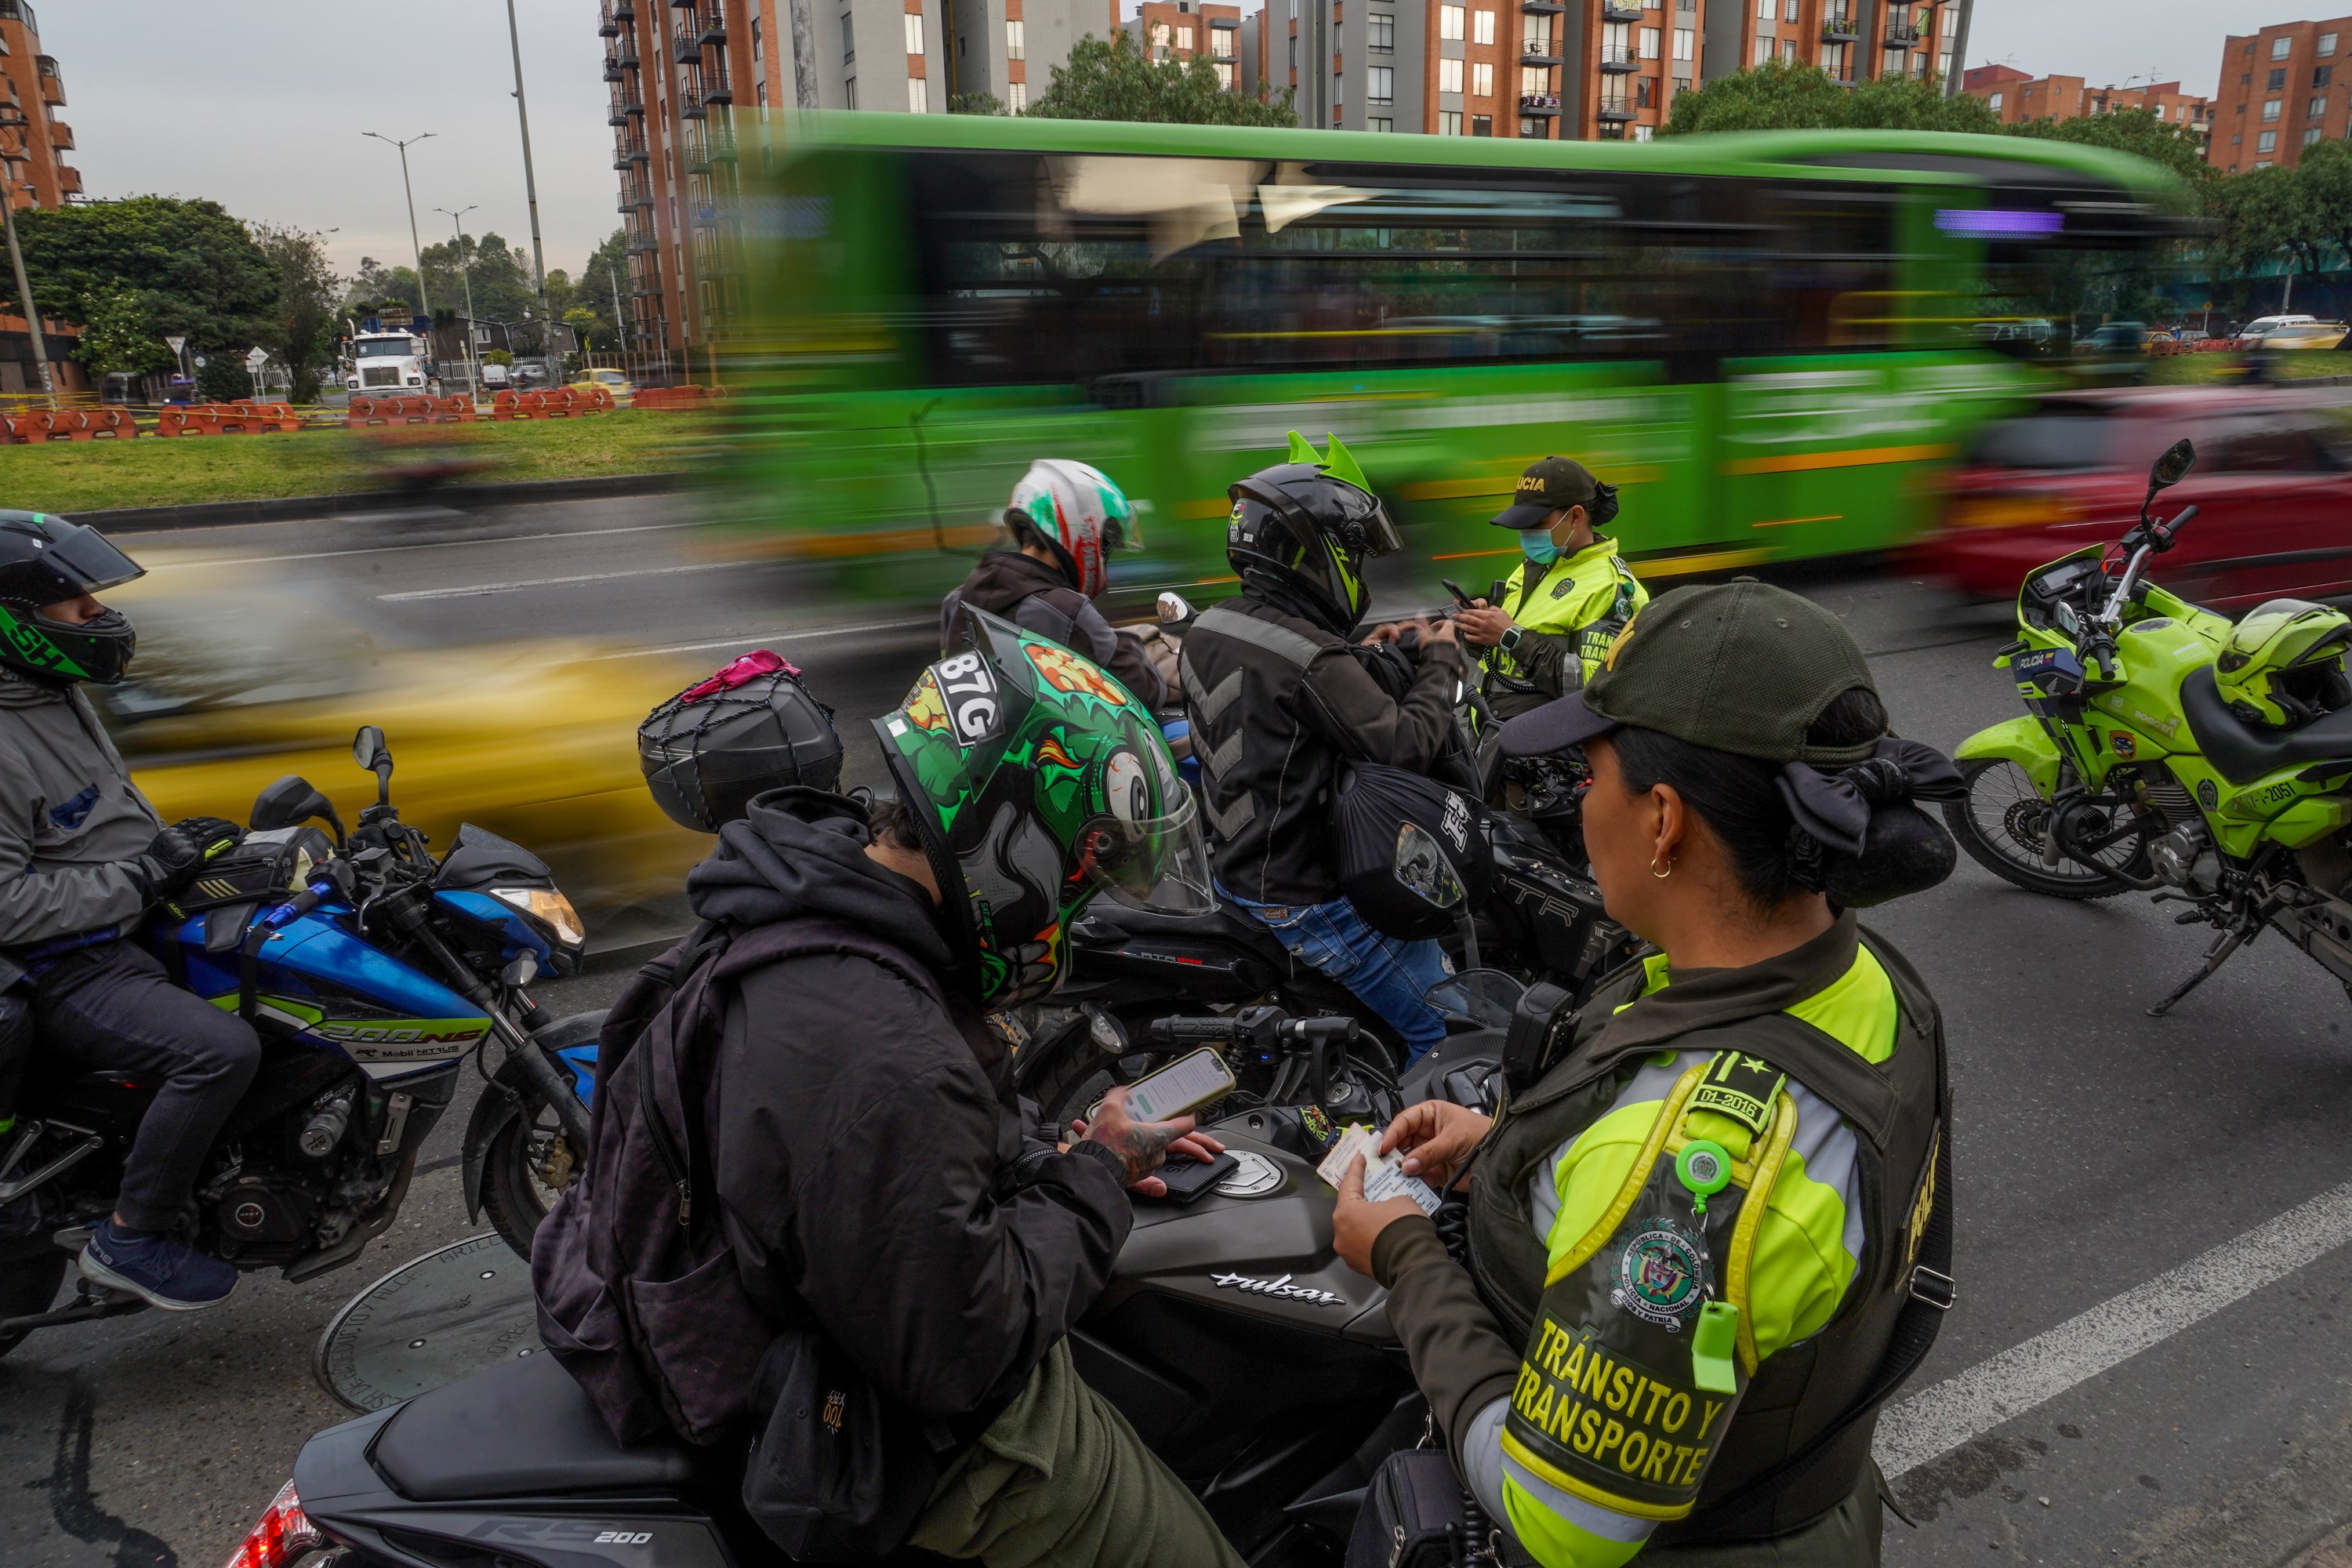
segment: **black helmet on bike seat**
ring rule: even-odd
[[[1318,454],[1297,433],[1291,433],[1290,461],[1253,473],[1229,488],[1228,561],[1246,584],[1255,574],[1288,591],[1333,632],[1350,635],[1361,622],[1370,601],[1361,571],[1365,562],[1401,548],[1401,537],[1353,458],[1334,435],[1327,454]]]
[[[94,595],[144,575],[143,570],[93,529],[55,516],[21,510],[0,510],[0,664],[52,686],[85,680],[110,686],[122,679],[136,645],[129,618],[114,609],[78,624],[41,616],[41,608]]]
[[[838,788],[844,751],[829,709],[808,693],[794,665],[765,648],[743,658],[657,707],[640,726],[637,737],[641,766],[656,803],[674,821],[689,829],[710,834],[742,817],[751,798],[773,789],[799,784],[830,792]]]

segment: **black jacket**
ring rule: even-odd
[[[1253,582],[1238,597],[1202,616],[1186,636],[1181,669],[1218,881],[1240,899],[1277,905],[1319,904],[1339,898],[1328,827],[1329,803],[1342,768],[1350,761],[1376,762],[1423,773],[1435,762],[1453,729],[1453,693],[1465,668],[1458,647],[1440,644],[1424,651],[1402,699],[1393,698],[1364,666],[1350,643],[1282,600],[1277,589]]]
[[[1034,1137],[1008,1086],[1004,1054],[975,1016],[952,1018],[928,996],[868,959],[832,954],[789,959],[747,974],[723,1030],[712,1099],[716,1110],[715,1176],[729,1240],[751,1292],[786,1321],[795,1295],[880,1389],[923,1415],[950,1418],[1004,1401],[1100,1293],[1132,1219],[1116,1157],[1090,1143],[1065,1154]],[[688,880],[697,915],[750,926],[797,914],[819,914],[865,928],[938,970],[951,962],[925,891],[866,857],[866,829],[842,798],[796,790],[759,801]]]
[[[983,553],[964,584],[949,593],[941,606],[941,647],[949,653],[963,646],[962,608],[968,605],[1013,621],[1026,630],[1076,651],[1106,668],[1148,708],[1165,707],[1171,696],[1134,636],[1112,628],[1094,603],[1077,590],[1056,566],[1011,550]]]

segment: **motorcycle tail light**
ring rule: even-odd
[[[325,1536],[308,1519],[290,1479],[281,1489],[222,1568],[288,1568],[307,1554],[328,1545]]]

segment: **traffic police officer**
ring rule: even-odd
[[[1516,718],[1576,689],[1591,674],[1614,635],[1649,596],[1618,555],[1616,541],[1593,531],[1613,520],[1618,509],[1616,487],[1601,483],[1580,463],[1554,455],[1529,466],[1518,480],[1514,502],[1493,519],[1494,525],[1519,531],[1523,561],[1509,577],[1499,605],[1479,597],[1456,616],[1465,641],[1481,650],[1481,690],[1489,708],[1502,720]]]
[[[1345,1181],[1333,1221],[1339,1255],[1388,1287],[1387,1309],[1464,1477],[1485,1507],[1546,1568],[1616,1568],[1620,1564],[1876,1564],[1883,1482],[1869,1457],[1876,1408],[1923,1357],[1950,1289],[1944,1045],[1936,1003],[1903,957],[1857,924],[1851,907],[1933,885],[1952,865],[1949,836],[1908,800],[1958,790],[1951,763],[1927,747],[1891,737],[1864,657],[1833,616],[1797,595],[1747,580],[1670,593],[1635,616],[1585,690],[1505,726],[1508,752],[1585,747],[1595,774],[1582,822],[1608,912],[1659,949],[1602,986],[1581,1014],[1514,1038],[1512,1092],[1498,1121],[1434,1100],[1407,1110],[1386,1133],[1410,1171],[1448,1186],[1475,1161],[1465,1269],[1411,1202],[1365,1203],[1360,1168]],[[1559,1050],[1518,1051],[1528,1039],[1561,1041]]]

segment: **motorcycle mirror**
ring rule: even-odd
[[[2150,494],[2180,482],[2193,466],[2196,455],[2192,441],[2183,437],[2156,459],[2150,472]]]
[[[344,827],[331,801],[300,775],[284,775],[257,795],[248,818],[249,830],[259,832],[296,826],[318,817],[331,825],[339,847],[345,842]]]
[[[526,951],[506,965],[501,973],[501,984],[511,989],[520,989],[528,985],[539,972],[536,955]]]
[[[1156,605],[1157,620],[1163,626],[1175,626],[1190,621],[1195,615],[1194,608],[1183,595],[1172,591],[1163,591],[1157,597]]]
[[[375,725],[363,725],[356,732],[353,744],[353,755],[359,766],[376,774],[379,784],[379,805],[389,804],[389,781],[394,766],[383,731]]]
[[[1407,823],[1401,827],[1391,870],[1397,881],[1421,900],[1439,909],[1451,909],[1465,902],[1466,892],[1450,860],[1444,856],[1436,839],[1416,824]]]

